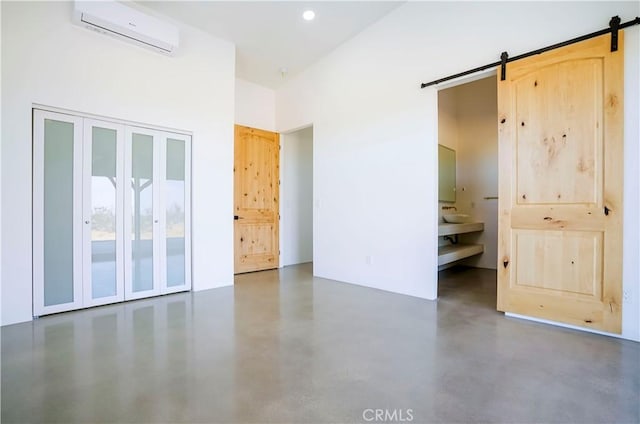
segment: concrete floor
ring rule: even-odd
[[[638,423],[640,419],[640,344],[506,317],[495,311],[495,271],[453,268],[441,274],[439,301],[432,302],[312,277],[310,264],[237,277],[235,287],[173,295],[41,318],[37,321],[2,328],[2,422],[128,422],[315,423],[416,422],[489,422]],[[376,409],[387,410],[382,420],[375,420]]]

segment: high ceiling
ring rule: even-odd
[[[145,1],[140,3],[145,7],[205,31],[219,38],[228,40],[236,44],[236,76],[270,88],[276,88],[288,78],[298,73],[400,5],[402,1]],[[316,17],[313,21],[305,21],[302,17],[303,11],[313,9]],[[285,67],[286,73],[280,72]]]

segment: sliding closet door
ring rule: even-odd
[[[191,255],[190,224],[190,136],[168,133],[163,133],[161,147],[164,153],[161,170],[163,183],[161,199],[162,217],[161,215],[162,228],[164,233],[161,238],[163,246],[161,248],[164,257],[161,266],[162,278],[165,283],[162,292],[167,293],[187,290],[191,289],[191,272],[190,259]]]
[[[190,136],[34,109],[33,166],[33,263],[34,315],[37,316],[191,289]]]
[[[124,229],[125,239],[124,250],[125,290],[125,299],[135,299],[160,294],[161,281],[159,261],[160,255],[160,240],[159,167],[161,150],[159,144],[160,137],[156,131],[134,127],[127,127],[125,142],[126,159],[125,180],[128,186],[124,196],[125,210]]]
[[[125,298],[132,299],[187,290],[191,289],[190,190],[190,136],[127,126],[125,141],[125,163],[129,163],[125,172],[125,180],[131,182],[125,193]]]
[[[82,152],[83,122],[82,118],[56,113],[34,110],[33,158],[33,265],[34,315],[38,316],[82,307],[82,228]]]
[[[123,223],[124,219],[124,126],[85,118],[83,151],[84,161],[83,193],[84,213],[83,250],[83,278],[84,306],[94,306],[124,300],[124,271],[123,267],[124,231]]]

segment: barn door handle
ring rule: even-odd
[[[234,215],[234,220],[245,219],[242,217],[237,216],[239,215]]]

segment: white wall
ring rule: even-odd
[[[72,5],[67,2],[2,2],[2,280],[2,325],[31,320],[32,311],[31,176],[31,114],[32,102],[83,112],[193,131],[192,158],[193,287],[198,290],[233,284],[232,190],[235,48],[231,43],[213,38],[188,26],[181,26],[181,47],[176,57],[167,57],[70,24]]]
[[[458,146],[458,140],[459,136],[458,131],[457,104],[456,89],[454,88],[445,89],[438,92],[438,143],[453,150],[457,150]]]
[[[281,135],[281,153],[280,157],[281,179],[280,197],[281,209],[280,244],[281,254],[281,266],[285,266],[313,261],[313,128],[309,127],[297,131]]]
[[[236,78],[235,91],[235,123],[244,126],[261,129],[269,131],[276,131],[275,116],[275,91],[270,89],[242,79]]]
[[[624,22],[640,14],[639,4],[634,2],[407,2],[298,76],[294,77],[276,92],[277,128],[295,128],[314,122],[314,273],[319,276],[431,299],[436,298],[437,258],[437,88],[420,90],[420,83],[498,60],[501,52],[507,50],[511,56],[607,27],[610,16],[619,15]],[[636,303],[626,303],[623,308],[623,332],[625,337],[639,339],[638,298],[638,221],[625,214],[625,286]],[[637,99],[638,27],[627,29],[627,79],[625,113],[627,130],[626,150],[637,152],[638,110]],[[639,180],[635,154],[626,154],[625,205],[638,204]]]

